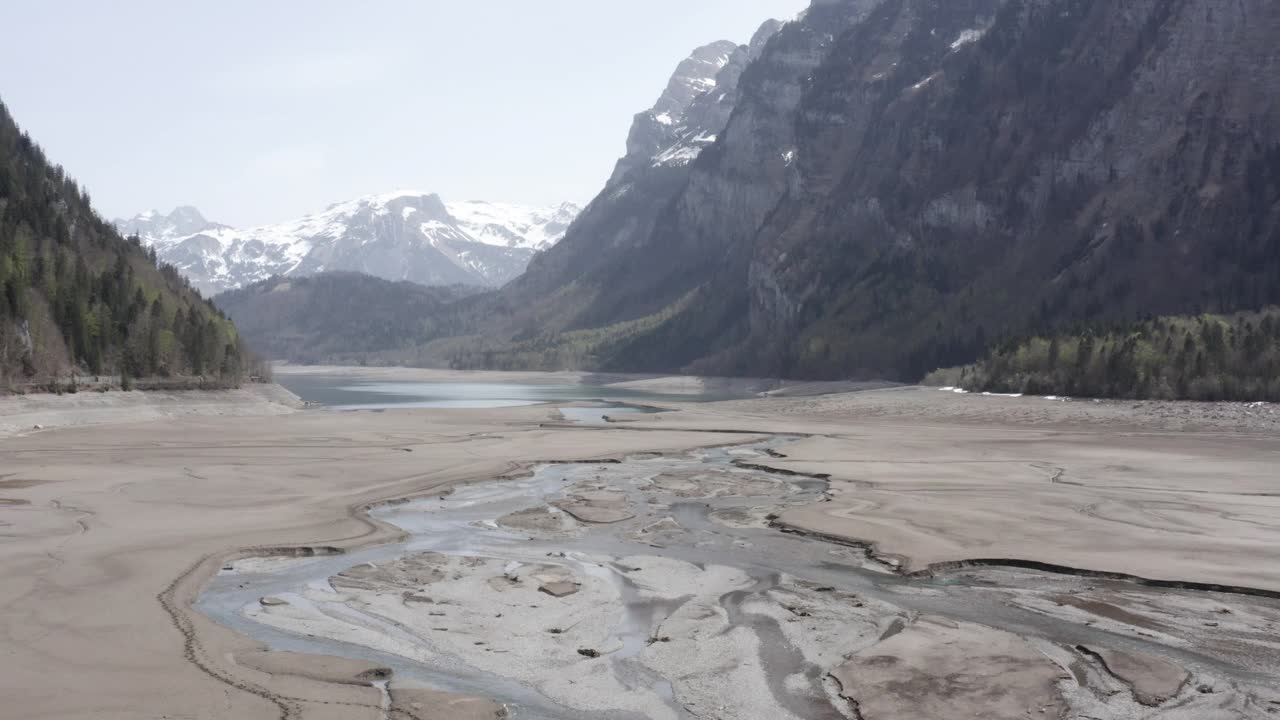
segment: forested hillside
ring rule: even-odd
[[[1159,318],[1101,328],[1090,328],[1004,343],[974,365],[937,373],[930,379],[933,384],[955,384],[967,390],[1045,395],[1142,399],[1184,399],[1208,401],[1280,401],[1280,310],[1272,308],[1260,313]]]
[[[0,103],[0,390],[26,388],[61,378],[110,375],[128,384],[135,378],[200,379],[201,383],[237,384],[245,374],[247,354],[231,321],[192,290],[172,267],[159,265],[136,239],[126,240],[92,210],[89,194],[58,165],[51,163],[37,144],[18,127],[5,106]]]
[[[371,361],[384,363],[417,364],[412,354],[419,345],[440,337],[456,335],[461,329],[452,318],[451,302],[482,291],[468,286],[428,287],[409,282],[394,282],[358,273],[334,272],[307,277],[270,279],[216,296],[213,302],[234,320],[248,342],[265,357],[307,364],[358,364]]]

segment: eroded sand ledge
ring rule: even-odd
[[[1027,509],[1010,505],[1028,497],[1028,518],[1053,517],[1059,524],[1051,539],[1095,522],[1123,540],[1138,538],[1131,559],[1098,544],[1070,544],[1082,567],[1113,568],[1132,561],[1166,569],[1166,577],[1275,588],[1280,569],[1260,559],[1274,543],[1275,513],[1265,492],[1256,491],[1277,449],[1274,437],[1170,435],[1143,427],[1141,418],[1036,430],[1029,446],[1026,425],[938,427],[936,418],[886,410],[877,417],[859,399],[834,412],[831,401],[764,400],[687,409],[634,423],[648,431],[540,427],[552,414],[544,408],[450,412],[446,417],[420,412],[347,415],[303,414],[280,418],[182,418],[166,424],[70,429],[4,441],[6,464],[0,495],[31,504],[0,506],[0,571],[15,581],[0,589],[9,627],[0,650],[31,661],[0,681],[23,716],[104,717],[192,713],[199,717],[382,717],[385,697],[376,688],[330,682],[305,672],[271,671],[233,658],[252,657],[257,645],[189,610],[200,588],[237,547],[244,556],[283,546],[318,546],[349,550],[397,540],[401,533],[364,516],[363,508],[380,500],[435,493],[453,483],[522,472],[522,463],[533,458],[587,459],[744,441],[742,435],[707,436],[706,430],[765,432],[792,430],[822,436],[767,464],[832,475],[834,486],[847,485],[828,505],[845,508],[840,532],[922,562],[922,557],[961,559],[1009,533],[1009,524],[989,521]],[[1030,476],[1055,486],[1026,469],[1047,453],[1091,468],[1087,484],[1062,486],[1109,509],[1113,493],[1154,495],[1160,512],[1076,512],[1083,526],[1072,524],[1057,494],[1024,493]],[[1151,489],[1145,481],[1169,468],[1160,458],[1177,446],[1180,485]],[[970,522],[939,523],[950,500],[973,492]],[[1163,543],[1189,521],[1216,541]],[[1059,560],[1057,546],[1019,542],[1020,556]],[[947,455],[923,469],[918,459],[941,449],[976,453],[986,465]],[[856,512],[855,490],[878,492],[865,515]],[[938,470],[969,465],[969,477],[937,477]],[[1240,620],[1246,629],[1275,622],[1261,617]],[[1046,612],[1085,612],[1064,604]],[[1119,607],[1116,597],[1090,600]],[[155,632],[171,622],[179,632]]]

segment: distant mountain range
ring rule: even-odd
[[[534,254],[555,245],[581,210],[571,203],[542,208],[478,201],[445,203],[438,195],[398,191],[333,205],[323,211],[289,222],[243,230],[207,220],[195,207],[180,207],[166,215],[153,210],[114,223],[123,235],[137,235],[157,252],[160,260],[174,265],[202,292],[211,295],[277,276],[305,276],[327,271],[355,271],[394,281],[405,280],[426,285],[454,285],[501,286],[524,271]]]

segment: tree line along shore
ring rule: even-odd
[[[1127,399],[1280,402],[1280,308],[1271,307],[1257,312],[1158,317],[1103,326],[1081,326],[1055,333],[1041,334],[1000,343],[975,364],[938,371],[926,378],[926,385],[952,385],[971,391]]]

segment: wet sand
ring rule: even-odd
[[[308,653],[263,655],[264,646],[192,608],[209,582],[238,559],[299,553],[330,559],[336,578],[351,569],[342,553],[372,552],[405,539],[404,531],[365,512],[371,504],[407,497],[437,498],[455,484],[524,477],[541,461],[614,459],[745,443],[787,431],[809,437],[744,464],[829,477],[828,501],[793,506],[767,494],[713,518],[725,562],[701,567],[681,558],[708,528],[658,506],[675,497],[702,504],[726,498],[722,483],[685,472],[655,481],[656,501],[629,495],[622,512],[606,488],[583,487],[577,498],[618,525],[516,516],[510,529],[552,544],[589,529],[604,539],[595,557],[532,559],[507,600],[546,608],[613,607],[625,596],[587,568],[631,563],[634,586],[673,606],[655,627],[671,640],[644,644],[626,672],[654,672],[653,693],[627,710],[639,716],[747,717],[759,709],[821,718],[796,698],[822,701],[842,717],[929,717],[933,707],[980,707],[990,700],[947,688],[959,662],[972,682],[1010,690],[1007,708],[1049,718],[1065,707],[1097,717],[1265,717],[1278,708],[1275,601],[1261,596],[1180,591],[1021,569],[941,566],[933,578],[907,579],[898,572],[976,558],[1028,561],[1180,582],[1280,591],[1274,469],[1280,442],[1267,432],[1271,408],[1190,406],[1152,412],[1019,399],[950,397],[928,389],[813,398],[775,398],[686,407],[608,427],[571,427],[550,407],[473,411],[304,412],[274,417],[174,417],[161,422],[60,429],[0,441],[0,498],[27,504],[0,503],[2,697],[16,717],[379,718],[498,712],[474,694],[401,686],[366,675],[386,663],[343,664]],[[331,587],[388,617],[415,612],[449,630],[437,653],[474,660],[477,618],[435,616],[405,591],[442,601],[498,593],[489,582],[508,571],[459,547],[434,574],[429,562],[387,575],[354,573]],[[612,622],[577,627],[563,645],[561,681],[513,672],[515,683],[557,701],[609,695]],[[807,553],[829,553],[832,582],[858,583],[857,603],[798,576],[759,577],[734,566],[752,554],[736,533],[757,533]],[[509,629],[536,656],[558,618],[537,616],[537,626]],[[700,696],[712,705],[681,709],[665,698],[659,680],[672,681],[676,698]],[[996,656],[1021,658],[1017,682],[1003,682]],[[300,604],[257,606],[287,626]],[[253,561],[236,572],[277,571],[290,563]],[[887,692],[875,678],[909,680],[910,692]],[[558,597],[540,587],[580,583],[578,592]],[[578,676],[600,684],[592,695],[572,687]],[[738,660],[720,674],[707,672],[725,654]],[[784,532],[828,534],[846,545]],[[869,559],[856,543],[875,545]]]

